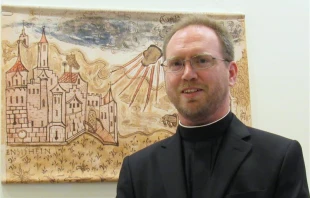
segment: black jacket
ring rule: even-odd
[[[223,140],[214,169],[208,184],[201,189],[203,197],[210,198],[309,198],[309,193],[304,162],[300,144],[296,141],[246,126],[242,123],[234,116],[234,117]],[[182,160],[181,141],[179,134],[176,134],[166,139],[156,143],[129,156],[124,159],[119,178],[117,189],[117,198],[187,198],[185,179]]]

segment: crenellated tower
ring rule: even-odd
[[[28,127],[27,103],[27,85],[28,71],[23,64],[21,60],[20,51],[20,41],[17,41],[18,45],[18,55],[17,59],[15,63],[6,73],[6,114],[7,118],[6,120],[7,126],[6,124],[7,130],[11,133],[8,136],[8,143],[14,143],[21,140],[18,136],[18,134],[23,127]]]

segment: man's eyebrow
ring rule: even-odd
[[[172,56],[172,57],[166,59],[166,60],[179,59],[177,58],[185,59],[179,56]]]
[[[190,57],[191,58],[203,55],[211,55],[212,57],[212,54],[208,52],[204,52],[202,53],[196,54]],[[171,58],[167,58],[166,60],[170,60],[179,58],[182,59],[186,59],[184,57],[178,56],[172,56]]]

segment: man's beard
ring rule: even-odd
[[[173,104],[179,113],[180,114],[185,118],[194,122],[196,122],[203,119],[203,120],[215,114],[218,109],[224,104],[228,94],[229,94],[229,88],[223,85],[224,84],[219,84],[217,88],[215,88],[211,94],[208,86],[204,87],[204,91],[208,94],[204,97],[205,101],[199,101],[200,104],[190,106],[192,105],[189,103],[193,103],[197,101],[190,99],[184,102],[182,102],[180,98],[174,97],[173,98],[169,97],[170,100]]]

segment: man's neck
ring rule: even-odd
[[[230,112],[230,108],[228,107],[220,111],[218,111],[210,116],[201,116],[200,119],[189,119],[179,114],[179,123],[183,125],[184,126],[196,126],[207,125],[216,122],[224,117]]]
[[[179,120],[179,124],[184,127],[187,128],[195,128],[207,126],[211,125],[221,120],[229,114],[230,110],[230,108],[227,113],[226,111],[226,114],[221,117],[218,119],[217,119],[214,121],[204,124],[190,125],[182,124],[181,120]]]

